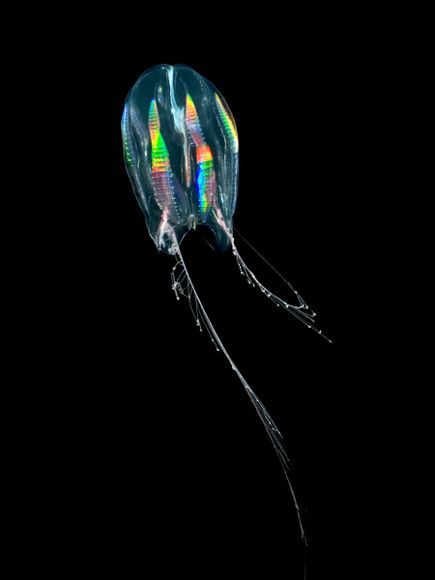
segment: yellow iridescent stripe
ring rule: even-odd
[[[215,92],[215,98],[220,118],[227,134],[229,137],[234,151],[238,153],[239,146],[237,130],[234,122],[228,113],[223,104],[219,96]]]
[[[204,140],[202,134],[201,128],[196,108],[190,94],[186,94],[186,124],[189,130],[191,136],[194,142],[196,147],[198,147],[204,144]]]

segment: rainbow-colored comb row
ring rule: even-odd
[[[155,198],[161,210],[168,210],[170,216],[173,209],[178,214],[177,208],[174,197],[171,168],[168,150],[160,129],[160,121],[156,101],[154,98],[150,104],[148,120],[148,125],[151,138],[152,179],[156,194]]]
[[[124,155],[127,166],[131,166],[133,162],[129,144],[128,123],[128,106],[126,105],[122,116],[121,127],[123,139]]]
[[[197,175],[196,179],[198,195],[198,203],[200,214],[204,217],[208,212],[211,206],[213,197],[216,190],[216,176],[214,168],[213,155],[211,149],[204,139],[196,108],[190,94],[186,94],[185,120],[188,131],[196,148]]]

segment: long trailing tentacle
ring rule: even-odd
[[[256,287],[272,301],[277,307],[281,307],[300,321],[308,328],[312,330],[329,342],[333,344],[332,340],[322,333],[321,329],[317,328],[314,323],[316,313],[311,309],[291,283],[287,280],[282,275],[259,251],[238,232],[237,233],[240,238],[269,266],[288,287],[297,299],[298,303],[297,305],[292,304],[275,294],[264,285],[247,265],[241,256],[236,246],[233,233],[227,226],[222,213],[219,208],[215,207],[215,215],[218,222],[227,235],[231,243],[233,255],[235,256],[241,275],[245,277],[249,285]]]
[[[208,316],[192,281],[177,241],[174,235],[173,244],[173,252],[176,262],[171,274],[172,284],[177,300],[180,300],[180,296],[187,298],[193,315],[200,330],[204,327],[216,349],[222,352],[237,375],[257,413],[271,441],[286,479],[297,515],[300,533],[305,547],[308,546],[302,520],[301,513],[289,474],[289,459],[282,441],[282,435],[264,405],[250,386],[236,365],[226,349]]]
[[[279,307],[282,307],[300,321],[308,328],[312,330],[330,343],[334,342],[324,334],[321,329],[314,325],[316,314],[308,305],[290,282],[245,238],[236,230],[235,230],[240,238],[268,265],[289,288],[295,296],[298,302],[298,305],[292,305],[271,291],[259,281],[255,274],[250,270],[241,256],[235,244],[233,235],[231,238],[233,253],[235,255],[241,275],[245,276],[248,284],[255,286]]]

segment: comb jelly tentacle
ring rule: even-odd
[[[297,514],[299,529],[304,546],[308,546],[300,509],[297,500],[289,475],[289,459],[282,441],[282,435],[265,407],[234,362],[223,344],[206,311],[194,286],[177,241],[174,235],[173,245],[176,264],[173,269],[172,279],[174,291],[178,301],[179,295],[187,297],[191,310],[196,318],[197,325],[201,328],[201,321],[205,326],[211,339],[217,350],[222,352],[243,386],[261,421],[271,442],[284,474],[292,498],[293,504]],[[176,277],[175,273],[179,268],[181,271]]]

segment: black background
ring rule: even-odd
[[[52,421],[47,429],[48,458],[55,473],[48,492],[58,499],[54,528],[69,529],[59,551],[72,568],[111,572],[123,577],[186,576],[208,578],[212,572],[222,576],[265,572],[265,578],[302,578],[304,555],[290,494],[269,440],[236,375],[203,333],[199,334],[186,303],[176,301],[170,287],[171,257],[157,253],[133,194],[123,165],[120,120],[126,93],[144,69],[159,63],[187,64],[212,81],[224,95],[236,119],[240,142],[240,187],[234,225],[293,284],[318,314],[318,326],[335,342],[331,345],[280,310],[241,278],[231,252],[217,254],[204,241],[205,231],[190,232],[181,248],[204,306],[232,357],[280,427],[294,468],[292,476],[308,538],[308,578],[351,578],[361,562],[351,554],[359,547],[361,531],[354,524],[368,508],[364,495],[365,473],[360,440],[366,405],[361,384],[365,366],[355,360],[358,304],[352,304],[354,252],[352,233],[362,225],[358,205],[365,188],[359,160],[365,144],[361,136],[369,114],[362,104],[370,99],[360,79],[365,67],[356,52],[343,50],[341,45],[306,42],[291,55],[267,54],[265,60],[238,55],[199,61],[179,52],[155,54],[155,61],[138,51],[126,55],[99,50],[61,70],[57,77],[57,106],[70,112],[71,141],[62,153],[62,199],[55,208],[57,229],[68,241],[68,251],[59,250],[58,263],[63,272],[49,293],[58,315],[52,350],[46,356],[58,387],[46,391]],[[240,241],[239,248],[260,279],[280,291],[274,276]]]

